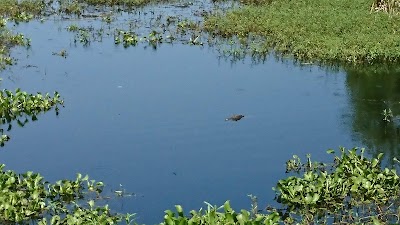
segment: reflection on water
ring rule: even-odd
[[[115,46],[112,37],[86,46],[74,45],[74,35],[64,31],[72,22],[47,21],[40,25],[37,21],[17,27],[32,39],[32,49],[14,52],[20,63],[2,74],[3,78],[2,88],[14,89],[18,87],[29,92],[48,92],[59,91],[65,101],[65,105],[59,117],[45,114],[40,121],[22,129],[12,129],[13,140],[0,152],[1,162],[6,164],[7,168],[22,171],[32,170],[40,173],[50,180],[65,178],[74,178],[77,172],[90,174],[93,179],[104,181],[112,189],[117,189],[121,183],[128,192],[135,192],[135,197],[121,200],[121,204],[114,205],[118,211],[138,213],[139,223],[153,224],[161,221],[164,210],[173,208],[175,204],[182,204],[186,210],[204,207],[203,200],[219,205],[229,198],[235,209],[250,208],[249,193],[258,196],[260,208],[273,202],[274,194],[271,189],[284,174],[286,161],[294,154],[301,156],[311,152],[314,161],[329,158],[324,152],[329,148],[361,146],[368,145],[374,152],[381,148],[395,156],[397,144],[396,125],[382,123],[382,109],[390,107],[395,114],[398,110],[397,78],[394,74],[374,76],[357,74],[349,70],[348,75],[341,73],[328,73],[316,67],[299,68],[270,59],[259,65],[252,65],[250,59],[234,64],[218,59],[211,49],[178,45],[161,45],[154,51],[140,47],[126,49],[121,46]],[[224,119],[234,114],[246,115],[240,121],[232,122]],[[65,58],[52,54],[66,48],[69,57]]]
[[[389,159],[400,156],[400,93],[400,71],[395,69],[368,71],[363,70],[359,71],[353,69],[347,71],[346,83],[350,98],[353,115],[351,125],[354,135],[358,137],[367,148],[367,151],[376,156],[380,152],[384,152]],[[392,111],[394,117],[391,122],[385,122],[383,113],[384,109]]]

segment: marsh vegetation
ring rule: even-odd
[[[278,181],[275,188],[276,204],[266,207],[251,194],[249,208],[235,211],[228,200],[220,207],[205,203],[205,208],[185,213],[182,206],[176,205],[174,210],[166,210],[161,223],[166,225],[181,224],[379,224],[400,223],[400,179],[396,169],[399,163],[397,159],[399,130],[398,118],[397,77],[392,76],[384,81],[373,100],[368,96],[380,81],[381,77],[362,77],[354,65],[385,65],[400,62],[399,14],[399,2],[387,0],[368,1],[364,0],[345,1],[341,0],[300,1],[280,0],[247,0],[239,2],[216,1],[208,5],[176,1],[142,0],[46,0],[6,0],[0,2],[0,69],[9,68],[18,61],[12,57],[11,48],[18,46],[29,49],[32,41],[23,34],[12,32],[10,28],[24,22],[54,20],[70,21],[68,25],[63,24],[61,29],[72,35],[70,46],[81,46],[89,49],[93,43],[104,42],[124,49],[138,47],[157,49],[164,44],[178,44],[201,47],[208,45],[217,49],[220,56],[235,61],[242,61],[249,57],[256,62],[263,62],[271,56],[293,60],[305,64],[315,63],[343,68],[348,72],[347,85],[355,109],[352,129],[364,138],[371,154],[366,154],[364,149],[339,149],[339,153],[334,155],[335,151],[327,150],[334,157],[330,163],[314,162],[308,154],[304,164],[297,155],[286,162],[286,172],[292,174]],[[103,193],[103,183],[78,174],[76,179],[65,179],[54,182],[47,181],[39,173],[29,172],[18,173],[12,170],[4,170],[5,166],[1,164],[0,224],[136,224],[136,214],[122,214],[111,209],[107,203],[115,198],[126,197],[123,190],[114,191],[113,197]],[[0,91],[0,146],[11,140],[7,133],[15,126],[23,127],[28,123],[38,120],[40,114],[53,110],[57,116],[65,102],[58,92],[31,94],[20,89],[13,91],[6,89]],[[66,58],[73,57],[74,49],[59,48],[52,51],[52,55]],[[142,10],[145,5],[164,3],[170,8]],[[389,163],[384,163],[380,148],[389,148]],[[239,121],[244,115],[234,115],[226,120]],[[89,20],[97,22],[89,24],[81,23]],[[372,109],[368,104],[379,105]],[[225,176],[236,176],[233,172]]]
[[[399,60],[398,34],[399,30],[399,17],[395,15],[398,8],[398,1],[375,1],[371,8],[372,1],[363,0],[349,1],[334,0],[312,1],[313,0],[295,1],[267,1],[245,2],[245,6],[220,14],[215,14],[207,18],[205,22],[205,29],[217,36],[246,38],[250,35],[256,35],[264,38],[259,47],[265,52],[273,52],[285,56],[289,56],[304,62],[326,63],[331,64],[341,63],[354,64],[393,63]]]

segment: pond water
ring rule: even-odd
[[[53,181],[65,178],[74,178],[76,173],[88,174],[94,179],[104,181],[108,188],[115,190],[122,188],[135,193],[134,197],[120,199],[114,206],[115,210],[126,212],[136,212],[139,223],[153,224],[161,222],[164,210],[173,209],[175,204],[181,204],[187,211],[204,207],[204,201],[219,205],[229,199],[234,209],[250,208],[249,194],[257,195],[261,208],[274,202],[272,188],[280,178],[285,177],[285,162],[295,154],[302,157],[309,152],[314,160],[331,160],[325,152],[330,148],[362,146],[368,147],[368,152],[373,155],[380,151],[386,152],[390,157],[399,155],[397,125],[386,126],[382,121],[382,109],[391,108],[396,115],[400,98],[400,74],[394,71],[371,75],[354,70],[330,72],[316,66],[300,67],[270,59],[261,64],[255,64],[249,59],[234,63],[224,59],[218,59],[218,54],[210,48],[177,44],[159,46],[156,51],[142,46],[127,48],[114,45],[112,40],[92,43],[88,46],[74,45],[72,34],[65,32],[65,28],[70,22],[48,21],[44,23],[33,22],[15,27],[33,40],[30,50],[16,49],[13,54],[18,60],[18,64],[2,72],[1,88],[14,89],[18,87],[29,92],[59,92],[65,101],[65,108],[61,108],[59,117],[53,111],[40,115],[38,121],[28,123],[23,129],[16,126],[8,133],[12,139],[0,151],[1,163],[6,164],[7,168],[22,172],[29,170],[41,173],[46,179]],[[232,114],[244,114],[245,118],[236,122],[224,120]],[[68,49],[67,59],[51,54],[62,49]]]

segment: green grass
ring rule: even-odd
[[[230,10],[225,14],[217,14],[205,19],[205,29],[213,34],[218,36],[229,37],[235,36],[246,37],[251,33],[266,38],[262,46],[263,51],[270,50],[283,54],[292,56],[302,61],[306,61],[358,63],[371,63],[396,62],[400,61],[400,18],[383,12],[370,12],[372,2],[367,0],[354,0],[350,1],[344,0],[277,0],[270,3],[250,4],[237,9]]]

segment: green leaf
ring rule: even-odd
[[[319,200],[320,196],[319,194],[315,193],[313,196],[312,203],[314,204]]]
[[[335,150],[331,149],[330,149],[326,151],[328,154],[334,154],[335,152]]]
[[[230,205],[230,204],[229,200],[225,202],[224,205],[224,211],[227,212],[232,212],[233,211]]]
[[[179,216],[184,217],[183,210],[182,206],[180,205],[175,205],[175,207],[177,211]]]

